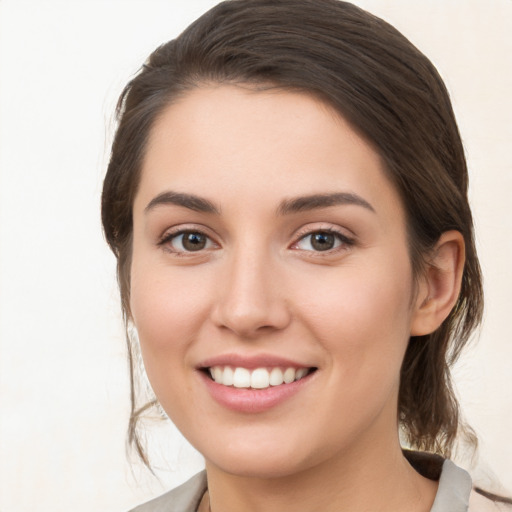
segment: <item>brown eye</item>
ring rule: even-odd
[[[353,245],[354,241],[340,233],[332,231],[323,231],[313,231],[302,237],[294,246],[295,249],[299,249],[304,251],[319,252],[324,252],[338,249],[344,246],[348,247]]]
[[[315,250],[319,251],[323,251],[328,250],[334,248],[336,241],[335,236],[330,233],[321,232],[310,235],[311,239],[311,245]]]
[[[203,233],[191,231],[177,233],[171,237],[170,244],[173,250],[177,252],[195,252],[210,248],[212,244],[211,240]]]
[[[200,250],[205,248],[207,240],[206,236],[202,234],[198,233],[183,233],[183,239],[182,243],[184,248],[189,251],[195,251]]]

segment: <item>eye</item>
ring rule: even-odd
[[[172,233],[166,236],[160,243],[169,246],[172,251],[180,253],[185,252],[196,252],[213,248],[215,245],[213,241],[206,235],[198,231],[181,231],[176,233]]]
[[[337,248],[343,245],[352,245],[352,241],[343,235],[336,232],[323,230],[309,233],[298,240],[298,242],[292,247],[300,250],[320,252],[329,251]]]

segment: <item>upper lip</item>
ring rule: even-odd
[[[240,367],[250,369],[265,367],[282,367],[287,368],[291,367],[296,368],[311,368],[312,365],[298,362],[288,358],[270,354],[244,355],[230,353],[207,358],[198,365],[198,368],[208,368],[216,366],[225,366]]]

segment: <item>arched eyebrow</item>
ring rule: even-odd
[[[376,212],[371,204],[357,194],[341,192],[336,193],[316,194],[287,199],[283,201],[278,207],[277,212],[280,216],[289,214],[341,205],[355,205],[360,206],[374,213]]]
[[[214,203],[207,199],[193,194],[182,193],[170,191],[166,191],[158,195],[149,202],[144,211],[146,213],[158,206],[163,205],[174,205],[181,206],[198,212],[209,213],[220,215],[220,209]]]

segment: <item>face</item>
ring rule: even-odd
[[[333,464],[345,457],[397,438],[397,401],[400,367],[414,316],[413,285],[404,214],[398,195],[385,175],[379,156],[345,121],[320,102],[305,94],[278,91],[258,92],[233,85],[196,89],[167,109],[153,126],[133,210],[134,229],[130,311],[138,331],[146,371],[159,401],[177,427],[205,457],[208,465],[231,473],[256,476],[288,475],[319,465]]]

